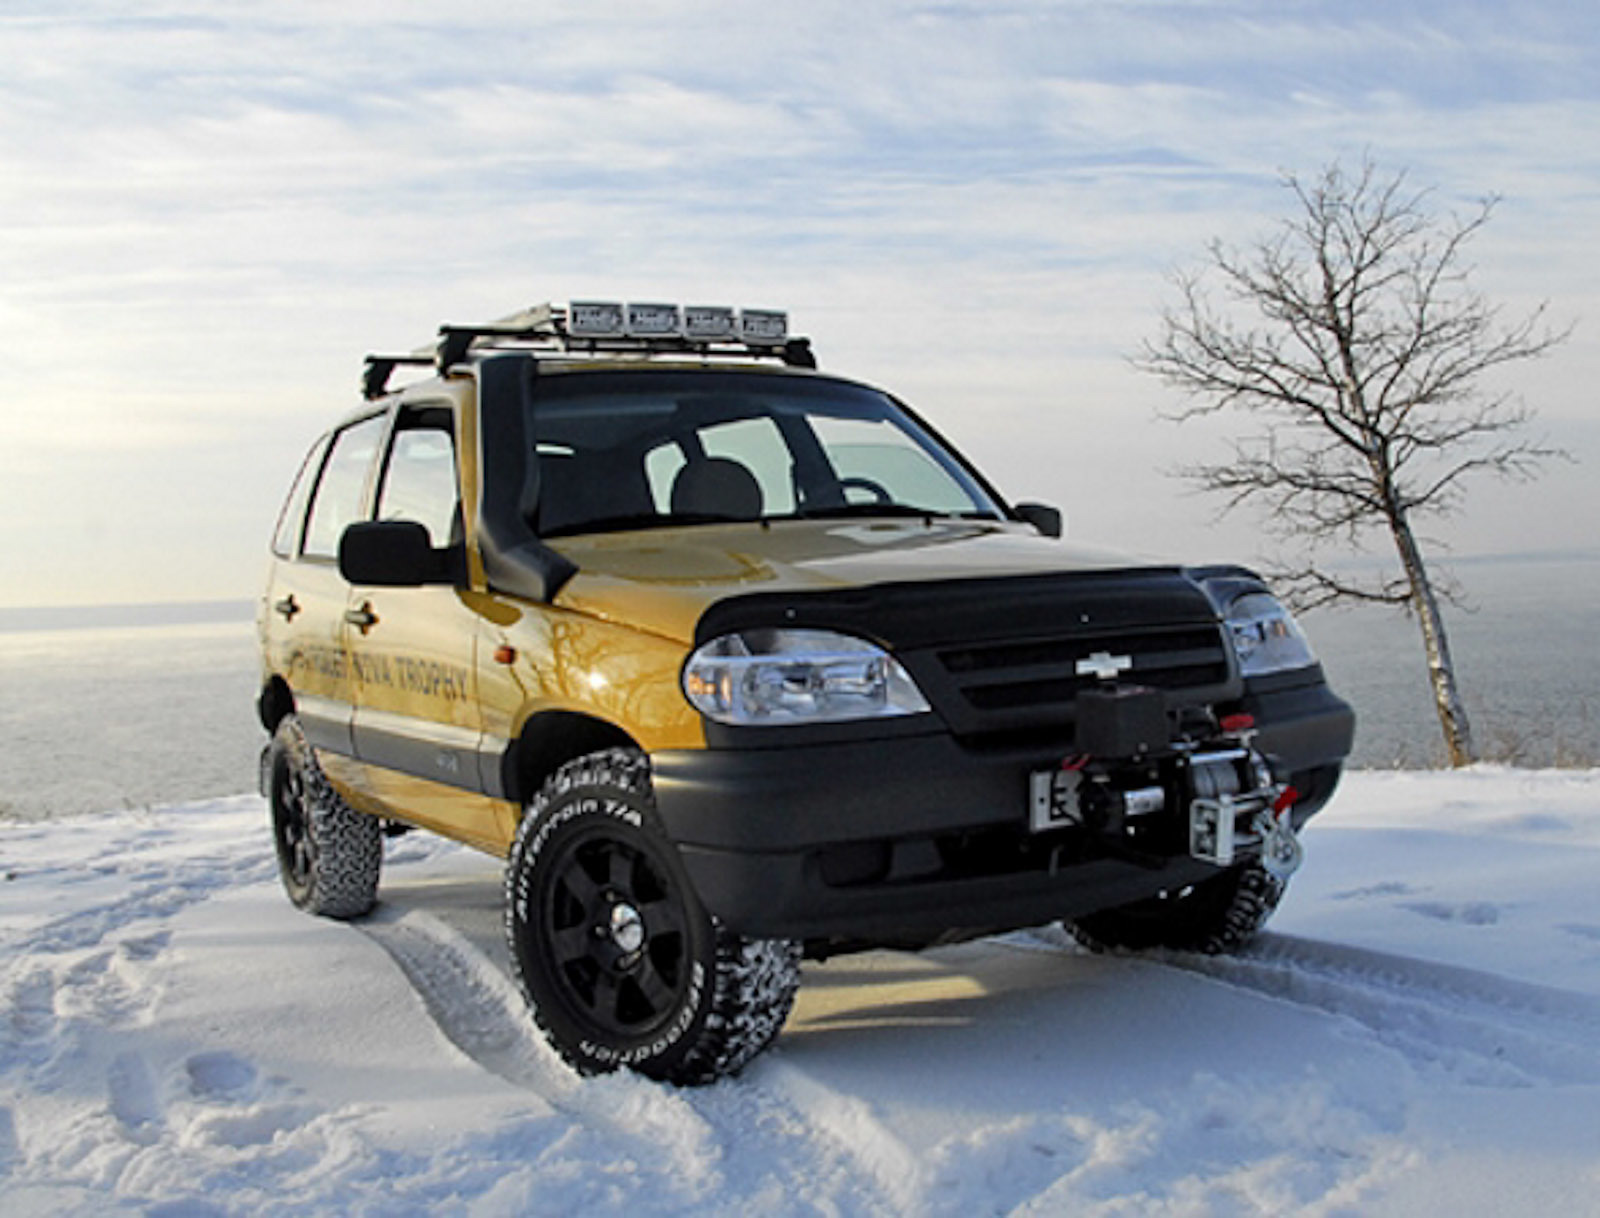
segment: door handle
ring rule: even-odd
[[[273,606],[274,611],[283,616],[286,621],[290,621],[301,610],[292,593],[287,596],[275,602]]]
[[[360,609],[347,609],[344,614],[345,621],[358,627],[364,636],[374,625],[379,623],[379,618],[372,610],[370,602],[364,602]]]

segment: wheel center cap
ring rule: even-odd
[[[608,923],[609,936],[619,952],[630,955],[640,950],[645,943],[645,929],[642,917],[634,907],[626,903],[619,902],[611,908]]]

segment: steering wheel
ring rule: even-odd
[[[838,479],[838,485],[842,493],[851,489],[865,490],[872,498],[872,502],[879,504],[889,504],[894,502],[892,494],[884,487],[873,479],[861,476],[851,476]]]

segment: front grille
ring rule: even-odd
[[[1077,664],[1100,653],[1132,660],[1113,680],[1164,690],[1169,712],[1238,698],[1240,691],[1216,611],[1199,585],[1183,569],[1150,566],[948,580],[915,580],[805,592],[779,591],[728,598],[709,608],[695,628],[699,642],[733,630],[760,627],[831,630],[868,638],[887,648],[901,661],[950,730],[973,746],[1017,747],[1025,740],[1071,746],[1078,694],[1101,683],[1102,677],[1077,673]]]
[[[1083,690],[1103,687],[1105,681],[1094,673],[1079,674],[1078,663],[1104,655],[1129,662],[1114,678],[1121,683],[1151,687],[1168,692],[1174,704],[1205,701],[1221,695],[1230,675],[1221,629],[1214,624],[1184,623],[1041,639],[1011,640],[934,650],[917,658],[915,676],[931,681],[930,697],[959,734],[1072,723],[1074,701]]]
[[[947,671],[957,677],[962,694],[974,707],[991,710],[1072,700],[1080,690],[1101,684],[1094,674],[1078,675],[1077,663],[1099,653],[1130,659],[1132,665],[1117,676],[1120,681],[1172,690],[1217,683],[1227,678],[1227,667],[1216,628],[1181,627],[1105,637],[1061,639],[944,651],[938,656]]]

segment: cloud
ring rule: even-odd
[[[1148,422],[1157,391],[1122,362],[1153,322],[1167,268],[1195,257],[1210,236],[1246,240],[1283,212],[1279,171],[1372,153],[1455,205],[1494,191],[1507,198],[1477,250],[1494,295],[1519,308],[1548,297],[1562,319],[1595,311],[1599,93],[1593,18],[1558,0],[1519,5],[1513,27],[1498,7],[1467,0],[1332,5],[1272,0],[949,4],[872,0],[733,10],[708,0],[583,5],[195,0],[140,5],[84,0],[67,10],[39,1],[0,20],[0,323],[8,334],[12,435],[0,471],[53,467],[94,495],[87,452],[147,463],[152,497],[239,441],[234,484],[265,522],[303,444],[347,402],[362,351],[424,342],[438,321],[496,315],[545,297],[663,295],[791,307],[836,367],[904,388],[961,439],[969,428],[997,473],[1044,477],[1052,465],[1032,454],[1067,440],[1067,419],[1140,430],[1118,452],[1155,470],[1183,443]],[[1529,372],[1528,397],[1576,414],[1600,368],[1578,347]],[[1172,512],[1180,539],[1192,514],[1154,472],[1138,484],[1143,517]],[[27,515],[24,501],[0,488],[0,514]]]

